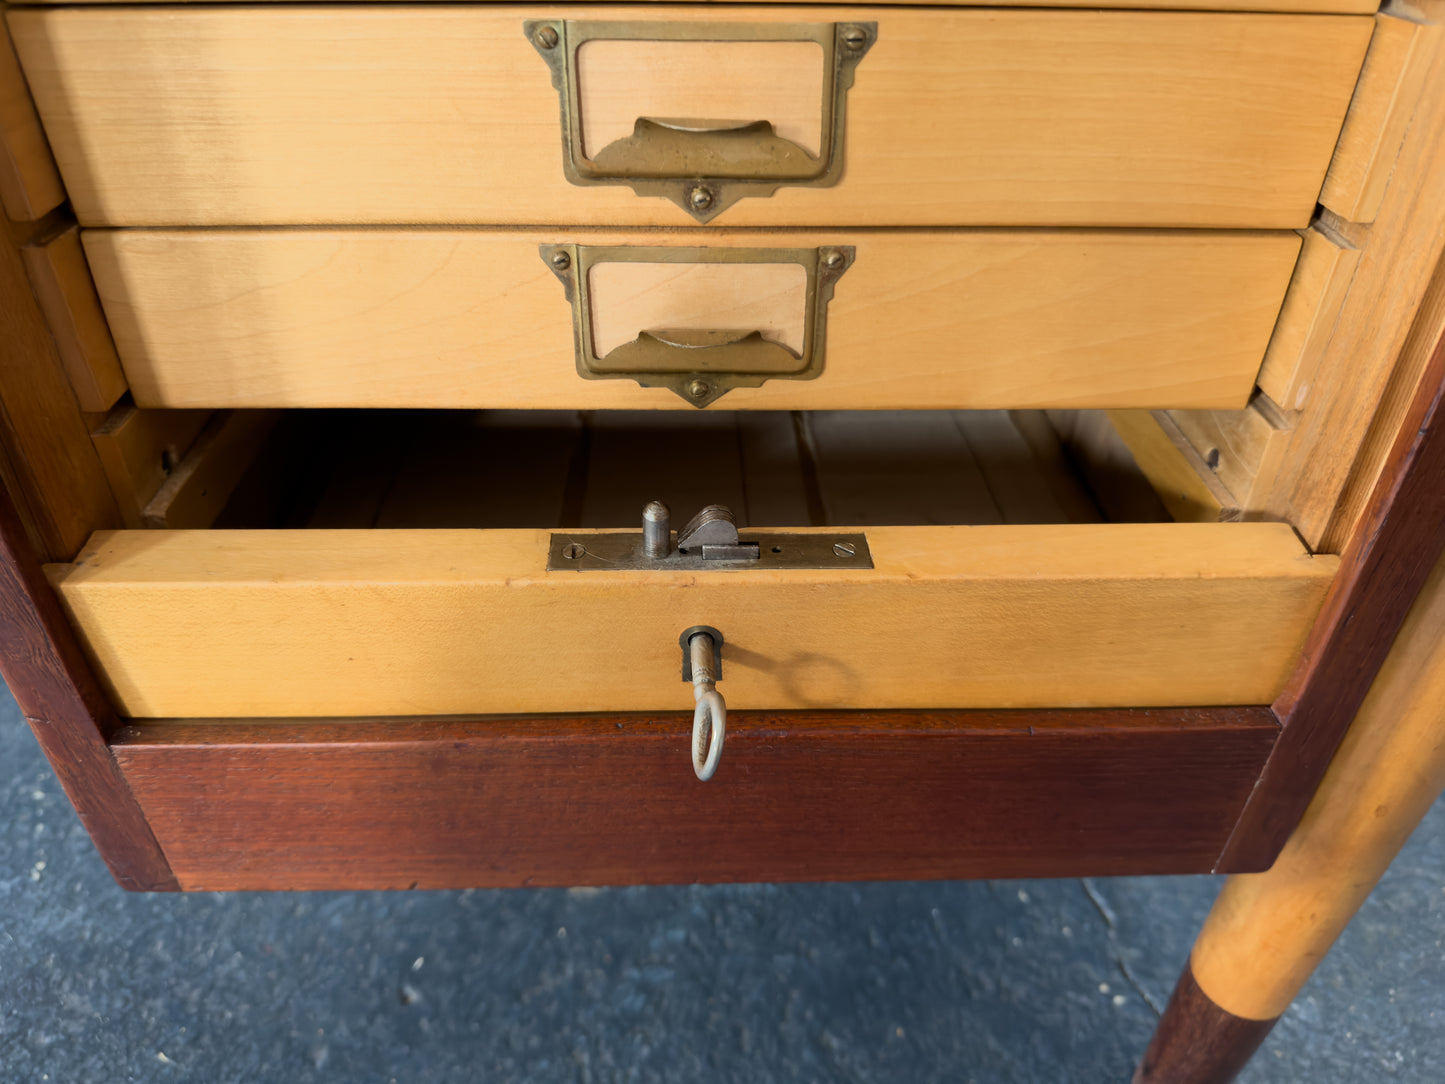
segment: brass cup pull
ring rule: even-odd
[[[745,196],[769,196],[782,185],[832,186],[842,174],[846,92],[853,83],[853,69],[876,41],[877,23],[775,23],[581,20],[551,19],[524,21],[524,33],[548,65],[560,98],[564,175],[574,185],[628,185],[639,195],[667,197],[704,224]],[[632,133],[589,151],[584,134],[584,98],[578,54],[589,42],[816,43],[822,63],[818,154],[777,132],[771,118],[681,120],[637,114]]]
[[[794,177],[805,181],[819,172],[819,161],[799,145],[776,134],[771,121],[760,120],[747,123],[667,120],[643,117],[637,119],[632,136],[608,144],[590,160],[600,174],[641,179],[705,178],[716,187],[725,179],[748,179],[760,176]],[[699,215],[712,207],[696,207],[696,196],[689,190],[688,209]]]
[[[854,248],[847,246],[793,249],[657,246],[594,246],[559,244],[540,246],[540,256],[561,282],[572,306],[577,373],[585,379],[632,379],[644,386],[666,387],[696,407],[708,406],[734,387],[756,387],[771,379],[815,379],[824,368],[827,308],[835,283],[854,261]],[[597,344],[592,268],[604,263],[665,264],[740,264],[799,265],[806,280],[802,290],[801,348],[795,350],[753,328],[639,328],[634,338],[604,351]]]

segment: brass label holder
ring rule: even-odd
[[[877,23],[764,23],[619,21],[553,19],[524,21],[524,32],[550,68],[560,99],[564,174],[573,185],[628,185],[639,195],[668,197],[703,224],[743,197],[767,197],[784,185],[829,187],[842,177],[846,91],[852,86],[854,69],[876,39]],[[588,159],[583,142],[577,53],[587,41],[600,40],[759,42],[813,41],[821,47],[824,67],[821,140],[818,157],[777,134],[766,118],[726,127],[646,117],[637,118],[632,135],[609,144]]]
[[[809,380],[817,378],[824,368],[827,307],[837,281],[855,259],[853,246],[825,246],[814,248],[774,248],[651,246],[589,246],[571,243],[540,245],[540,256],[562,284],[572,308],[577,372],[584,380],[630,379],[645,387],[666,387],[698,409],[709,405],[735,387],[757,387],[771,379]],[[800,264],[806,273],[805,314],[801,354],[750,329],[656,329],[640,331],[639,336],[599,357],[595,344],[589,271],[594,265],[609,262],[712,264]]]

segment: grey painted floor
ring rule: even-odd
[[[110,880],[8,696],[0,691],[0,1082],[471,1081],[1126,1082],[1216,889],[1211,878],[374,894],[127,896]],[[1242,1079],[1253,1082],[1445,1081],[1445,806],[1439,805]]]

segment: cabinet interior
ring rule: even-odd
[[[1168,514],[1121,444],[1110,462],[1062,437],[1042,411],[796,412],[366,411],[295,411],[284,414],[212,526],[231,528],[613,528],[640,526],[641,508],[651,499],[667,502],[678,525],[707,504],[727,504],[741,525],[755,527],[1028,524],[1166,521]]]

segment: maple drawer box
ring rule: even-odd
[[[307,498],[286,522],[310,529],[256,530],[277,521],[253,511],[217,521],[234,529],[103,532],[51,576],[123,714],[134,717],[339,716],[681,710],[691,703],[680,674],[682,632],[705,625],[724,635],[722,688],[735,709],[1145,706],[1266,703],[1279,692],[1338,561],[1309,554],[1284,523],[1108,523],[1060,452],[1041,413],[984,412],[636,414],[400,413],[342,414],[343,436],[311,436],[317,478],[288,465],[282,476]],[[706,504],[730,507],[753,558],[686,564],[685,521]],[[645,503],[664,498],[677,518],[667,558],[635,565]]]
[[[1370,15],[807,6],[441,6],[437,5],[11,8],[7,19],[79,221],[88,226],[357,224],[688,225],[700,218],[731,226],[1099,226],[1294,229],[1308,225],[1372,32]],[[1318,9],[1365,11],[1352,0],[1319,0]]]
[[[367,229],[90,230],[84,233],[86,253],[132,396],[142,408],[313,407],[642,408],[877,409],[1058,407],[1240,408],[1249,400],[1302,243],[1296,234],[1214,231],[755,231],[694,229],[681,236],[587,230]]]

